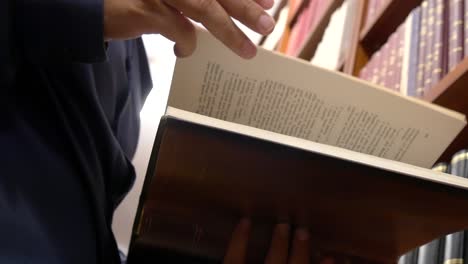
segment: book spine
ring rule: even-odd
[[[381,58],[381,62],[379,66],[379,85],[389,88],[388,85],[388,71],[389,59],[390,51],[389,42],[387,42],[383,45],[382,49]]]
[[[427,23],[426,46],[426,53],[424,71],[425,71],[424,86],[424,94],[427,94],[432,86],[433,59],[435,50],[434,46],[435,38],[434,40],[435,32],[435,19],[436,13],[435,15],[436,1],[438,0],[428,0],[428,18]]]
[[[401,87],[401,76],[404,53],[405,43],[405,36],[406,28],[411,26],[409,24],[403,23],[397,31],[397,37],[396,41],[397,51],[396,65],[395,70],[395,74],[394,89],[399,92],[402,92]],[[403,93],[406,94],[406,91]]]
[[[443,242],[443,240],[441,239],[436,239],[420,247],[419,250],[418,259],[417,264],[437,264],[441,263],[441,250]]]
[[[449,0],[449,25],[448,30],[449,34],[448,51],[448,71],[452,71],[461,61],[463,59],[464,47],[464,41],[463,30],[464,26],[463,7],[463,0]]]
[[[431,87],[435,86],[442,78],[445,73],[444,58],[444,54],[446,54],[446,49],[447,45],[444,45],[444,28],[446,24],[445,14],[445,10],[446,6],[443,0],[435,0],[435,12],[434,31],[434,35],[433,37],[434,41],[433,45],[432,45],[434,49],[433,53],[432,72],[431,76],[432,80],[430,86]]]
[[[382,62],[382,54],[381,49],[374,54],[373,59],[374,60],[372,70],[372,83],[377,84],[377,86],[380,82],[380,74],[379,69],[381,68]]]
[[[418,249],[413,249],[415,250],[410,251],[399,258],[398,263],[399,264],[417,264],[418,262]]]
[[[445,248],[444,252],[443,263],[458,263],[463,264],[464,252],[465,239],[465,235],[463,231],[450,234],[445,237]],[[450,173],[456,176],[463,177],[467,178],[468,174],[468,169],[466,166],[468,158],[468,150],[462,150],[453,155],[450,165]]]
[[[408,75],[407,80],[406,89],[409,96],[417,97],[417,92],[419,73],[419,64],[420,49],[421,15],[422,15],[420,6],[413,11],[412,27],[408,41],[410,41],[409,45],[406,46],[409,48],[408,55],[408,69],[406,73],[404,73]]]
[[[397,46],[398,39],[397,34],[396,32],[391,35],[389,39],[388,49],[388,63],[386,77],[385,84],[384,86],[393,90],[395,90],[396,74],[396,69],[397,51],[398,47]]]
[[[464,57],[468,56],[468,18],[468,0],[464,0],[463,5],[464,6],[462,9],[464,13],[463,17],[464,17],[464,38]]]
[[[427,30],[428,10],[428,1],[426,0],[422,2],[421,9],[421,24],[419,40],[418,65],[417,79],[417,83],[416,96],[420,98],[424,96],[424,87],[425,69],[426,47],[426,37],[428,29]]]
[[[363,25],[367,26],[372,22],[375,17],[378,3],[378,0],[369,0],[368,2],[367,11],[366,13],[365,24]]]
[[[444,252],[443,263],[463,264],[463,257],[464,237],[464,233],[462,230],[461,232],[457,232],[450,234],[445,237],[445,248]]]

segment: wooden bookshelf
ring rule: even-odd
[[[395,32],[399,25],[403,23],[410,12],[422,3],[422,0],[387,0],[377,12],[375,17],[366,27],[361,30],[360,37],[360,41],[362,46],[367,53],[373,53],[382,46],[393,32]]]
[[[465,58],[456,68],[445,76],[436,86],[432,88],[426,96],[425,94],[424,100],[435,103],[436,104],[468,115],[468,91],[467,87],[468,81],[468,58]],[[448,148],[441,157],[440,160],[445,161],[449,161],[452,155],[459,150],[468,146],[468,128],[465,128]]]
[[[323,36],[332,15],[342,4],[345,0],[332,0],[327,3],[329,5],[323,10],[325,10],[320,16],[317,24],[313,27],[305,41],[302,45],[296,57],[298,57],[308,61],[312,59],[319,44]]]
[[[357,76],[362,68],[366,65],[370,58],[388,39],[406,19],[413,9],[421,5],[424,0],[386,0],[377,11],[373,19],[364,24],[369,0],[359,0],[359,7],[354,24],[349,26],[353,31],[347,56],[344,61],[340,61],[337,71],[341,71],[350,75]],[[468,86],[468,57],[458,65],[458,67],[447,75],[434,87],[422,99],[458,112],[460,112],[468,116],[468,89],[464,86]],[[299,58],[309,61],[314,55],[328,25],[332,15],[342,4],[345,0],[330,0],[319,18],[319,22],[311,30],[306,38],[305,42],[296,56]],[[452,155],[459,150],[468,147],[468,129],[466,127],[447,149],[440,159],[442,161],[449,161]]]

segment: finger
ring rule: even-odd
[[[271,245],[264,264],[286,264],[288,255],[289,233],[289,225],[285,224],[278,224],[275,228],[273,233]]]
[[[265,9],[267,10],[272,8],[274,4],[274,0],[256,0],[257,3]]]
[[[310,260],[310,254],[309,249],[310,251],[309,233],[307,229],[303,228],[300,228],[296,230],[295,235],[293,242],[293,246],[292,251],[289,262],[291,264],[308,264]]]
[[[275,24],[274,20],[271,16],[267,14],[261,6],[255,2],[251,0],[238,0],[234,1],[230,0],[219,0],[219,3],[223,6],[227,13],[241,22],[253,30],[261,34],[268,34],[272,32],[274,28]]]
[[[153,13],[158,18],[153,20],[159,30],[159,33],[176,43],[174,47],[174,52],[176,56],[181,57],[185,57],[191,55],[194,51],[196,47],[196,37],[195,28],[193,24],[184,16],[178,11],[172,7],[162,3],[158,6],[158,10]]]
[[[224,260],[223,264],[244,264],[245,260],[251,224],[248,219],[242,219],[233,232]]]
[[[194,20],[202,23],[211,33],[228,47],[240,56],[244,58],[253,58],[256,54],[256,47],[238,27],[236,26],[222,6],[215,0],[163,0],[169,5],[182,12],[186,16]]]

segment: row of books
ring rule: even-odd
[[[465,35],[468,35],[468,23],[466,28],[464,20],[468,20],[468,13],[463,11],[468,8],[468,0],[424,0],[422,5],[413,10],[404,22],[380,49],[374,53],[359,75],[361,78],[397,91],[409,96],[422,97],[448,73],[453,70],[461,62],[465,55],[464,51],[468,49],[468,39],[464,44]]]
[[[447,264],[445,263],[459,264],[468,263],[468,231],[459,231],[432,241],[420,247],[415,249],[400,257],[398,264]],[[443,162],[436,164],[433,169],[441,172],[448,173],[461,177],[468,178],[468,149],[463,149],[453,155],[450,164]]]
[[[263,41],[261,46],[269,50],[273,50],[292,56],[297,56],[305,43],[309,35],[320,20],[327,7],[329,6],[329,0],[288,0],[287,2],[278,13],[277,23],[274,31]]]

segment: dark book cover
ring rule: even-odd
[[[441,235],[454,228],[463,228],[467,227],[468,213],[460,209],[468,204],[468,193],[463,189],[386,170],[349,161],[338,162],[335,158],[286,146],[169,117],[165,117],[161,123],[151,157],[135,223],[129,253],[128,263],[154,263],[163,260],[167,263],[204,263],[219,262],[222,258],[233,229],[241,217],[248,216],[252,219],[253,226],[248,251],[248,263],[262,263],[270,243],[271,230],[278,221],[286,221],[294,225],[307,225],[314,240],[311,252],[314,264],[320,256],[337,255],[346,263],[356,264],[371,263],[390,263],[397,260],[398,256],[424,242]],[[314,168],[326,168],[326,177],[314,172]],[[397,192],[399,199],[393,199]],[[444,221],[448,225],[438,225]]]
[[[433,60],[435,49],[434,45],[435,41],[435,25],[436,11],[435,13],[436,7],[436,0],[429,0],[428,3],[427,27],[426,41],[426,54],[424,64],[425,62],[424,69],[424,94],[427,94],[432,87],[432,75],[434,67]]]
[[[443,239],[436,239],[420,247],[418,253],[418,259],[417,264],[438,264],[442,263],[442,254]]]
[[[448,47],[448,71],[452,71],[461,61],[463,59],[464,51],[464,13],[463,0],[449,0],[449,23],[448,32],[449,36]]]
[[[465,243],[465,231],[460,231],[447,235],[445,238],[445,244],[444,255],[443,259],[444,263],[452,263],[463,264],[464,253]],[[451,160],[450,173],[457,176],[467,178],[468,176],[467,160],[468,160],[468,150],[461,150],[454,154]]]
[[[419,41],[418,63],[417,82],[417,86],[416,93],[417,97],[422,98],[424,95],[424,87],[426,75],[425,74],[426,49],[427,43],[426,44],[427,39],[428,25],[427,23],[428,19],[428,1],[426,0],[422,2],[421,9],[421,21]]]
[[[412,11],[413,18],[412,21],[412,33],[409,40],[410,42],[409,48],[410,48],[409,54],[410,54],[409,60],[408,73],[408,77],[407,92],[409,96],[417,97],[417,91],[419,75],[419,65],[418,67],[420,53],[419,46],[420,48],[421,22],[421,6]]]
[[[398,259],[398,264],[417,264],[418,262],[418,249],[415,249],[411,251],[400,257],[399,261]]]
[[[444,55],[446,54],[447,46],[445,42],[444,33],[446,30],[448,18],[447,20],[446,15],[446,0],[435,0],[435,6],[434,33],[433,40],[434,38],[433,46],[434,48],[433,53],[432,70],[431,79],[432,77],[431,87],[435,86],[442,78],[445,74]]]

